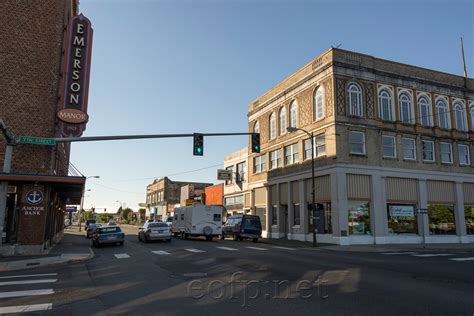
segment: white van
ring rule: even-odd
[[[212,238],[221,235],[222,229],[222,215],[224,210],[222,206],[207,206],[199,204],[194,204],[196,205],[177,208],[174,209],[174,218],[172,224],[172,234],[181,236],[182,239],[186,239],[189,237],[195,237],[202,236],[206,237],[206,240],[212,240]]]

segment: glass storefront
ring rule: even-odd
[[[371,235],[370,209],[370,203],[367,201],[354,201],[350,200],[352,201],[348,201],[348,217],[349,235]]]
[[[456,235],[455,219],[454,210],[454,205],[433,204],[428,206],[429,230],[431,235]]]
[[[474,234],[474,205],[465,205],[464,210],[465,217],[466,229],[467,234]]]
[[[388,223],[389,233],[396,234],[407,233],[411,233],[416,234],[418,230],[417,225],[415,209],[415,205],[393,204],[387,204],[388,214]]]

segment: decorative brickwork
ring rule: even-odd
[[[307,89],[299,95],[297,96],[297,100],[299,107],[299,119],[298,126],[305,126],[310,124],[313,122],[312,99],[312,95],[313,89]]]
[[[324,95],[326,110],[326,117],[328,117],[333,116],[334,112],[333,95],[333,80],[331,76],[330,78],[322,83],[324,87],[325,97]]]
[[[345,115],[346,111],[346,86],[347,80],[340,78],[336,78],[336,94],[337,110],[337,114],[340,115]]]
[[[374,119],[375,117],[375,102],[374,97],[375,93],[374,92],[375,86],[373,83],[369,82],[365,82],[363,83],[365,99],[366,114],[367,118]]]

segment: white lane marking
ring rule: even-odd
[[[436,257],[447,256],[451,256],[455,254],[450,254],[442,253],[440,254],[421,254],[413,255],[411,256],[420,257]]]
[[[198,253],[206,252],[203,250],[191,248],[187,249],[183,249],[189,252]]]
[[[466,257],[464,258],[448,258],[449,260],[458,261],[473,261],[474,259],[474,257]]]
[[[54,294],[54,290],[52,289],[41,289],[39,290],[28,290],[22,291],[4,292],[0,292],[0,298],[10,298],[14,297],[31,296],[43,295]]]
[[[385,252],[387,253],[382,253],[380,254],[387,255],[408,255],[417,254],[417,252]]]
[[[255,247],[248,246],[248,247],[245,248],[256,250],[263,250],[261,251],[265,250],[269,250],[265,248]]]
[[[118,259],[130,258],[130,257],[129,255],[125,253],[120,253],[122,254],[114,254],[114,256]]]
[[[36,274],[26,275],[22,275],[6,276],[0,277],[0,279],[14,278],[18,278],[35,277],[40,277],[51,276],[55,276],[58,274],[56,273],[50,273],[48,274]]]
[[[216,248],[229,251],[236,251],[239,249],[228,247],[216,247]]]
[[[279,246],[274,246],[272,247],[277,249],[292,250],[297,250],[296,248],[292,248]]]
[[[52,308],[52,303],[48,303],[46,304],[40,304],[26,305],[10,306],[2,307],[0,313],[0,314],[19,313],[31,312],[40,311],[51,310]]]
[[[152,253],[159,255],[170,255],[170,253],[165,251],[159,250],[161,251],[152,251]]]
[[[49,283],[53,283],[57,281],[57,279],[40,279],[36,280],[30,280],[14,281],[10,281],[0,282],[0,286],[11,285],[31,284]]]

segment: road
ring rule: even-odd
[[[0,311],[7,312],[6,306],[28,306],[41,315],[109,315],[123,314],[134,315],[237,315],[241,314],[264,315],[474,315],[474,266],[473,253],[411,252],[394,253],[354,252],[305,247],[279,247],[274,244],[215,240],[211,242],[203,240],[183,240],[175,238],[170,242],[138,243],[135,227],[125,227],[126,241],[124,246],[108,246],[94,249],[95,257],[87,262],[0,273]]]

